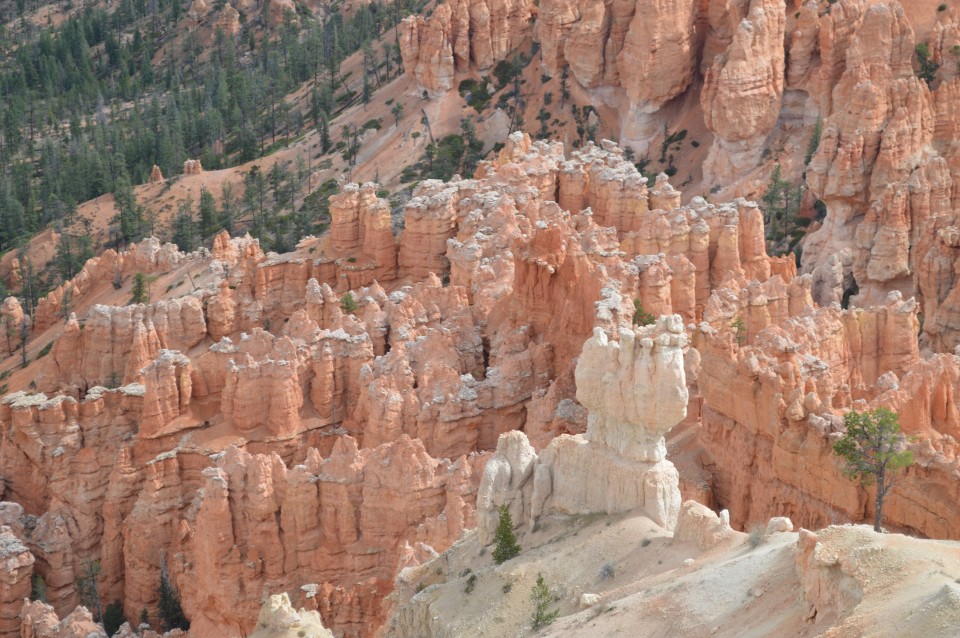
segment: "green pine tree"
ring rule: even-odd
[[[148,284],[146,276],[142,272],[138,272],[134,277],[131,293],[131,304],[149,303],[150,299],[150,294],[148,290]]]
[[[535,630],[551,624],[559,615],[559,610],[550,611],[549,608],[553,601],[553,597],[550,593],[548,586],[546,584],[542,573],[538,573],[537,579],[536,583],[532,589],[531,596],[535,606],[535,610],[532,619],[532,628]]]
[[[506,561],[517,556],[520,553],[521,549],[516,540],[513,530],[513,524],[509,509],[506,505],[500,505],[498,512],[499,519],[497,529],[495,533],[494,542],[496,546],[492,553],[492,556],[496,564],[501,564]]]
[[[834,444],[833,451],[845,460],[844,475],[853,479],[859,479],[863,485],[876,484],[874,530],[881,533],[882,515],[884,499],[893,483],[895,472],[913,463],[913,453],[904,447],[908,439],[901,433],[898,415],[885,408],[879,408],[870,412],[860,413],[854,410],[845,415],[845,434]]]

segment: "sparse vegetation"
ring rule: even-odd
[[[158,588],[159,602],[158,601],[160,620],[164,631],[175,629],[189,630],[190,622],[185,616],[181,606],[178,594],[170,582],[164,565],[162,565],[160,583]]]
[[[43,577],[39,573],[34,573],[31,580],[31,590],[30,599],[34,601],[47,602],[47,586]]]
[[[115,389],[119,387],[122,381],[121,375],[116,371],[111,371],[108,377],[105,381],[103,386],[109,389]]]
[[[97,578],[101,570],[100,561],[94,561],[86,560],[82,565],[80,574],[76,578],[73,584],[82,605],[88,608],[94,616],[95,620],[100,621],[103,616],[103,612],[98,587]]]
[[[783,179],[781,166],[778,162],[774,167],[765,193],[761,199],[761,208],[764,213],[764,220],[767,233],[767,240],[773,244],[777,244],[784,238],[788,231],[787,222],[794,217],[799,210],[802,197],[802,183],[795,188],[790,181]]]
[[[37,354],[36,359],[44,358],[51,350],[54,342],[52,340],[42,348]]]
[[[930,86],[934,81],[939,65],[934,61],[927,43],[923,42],[916,45],[915,53],[918,65],[917,76],[924,81]]]
[[[477,578],[476,574],[470,574],[467,579],[466,584],[464,589],[464,593],[469,594],[475,589]]]
[[[600,571],[599,579],[602,581],[609,580],[615,576],[615,566],[611,563],[607,563],[603,565]]]
[[[823,125],[822,118],[818,117],[814,126],[805,154],[804,165],[808,165],[817,151],[822,137]]]
[[[353,314],[358,310],[358,306],[351,292],[347,292],[340,298],[340,306],[343,311],[349,314]]]
[[[634,299],[634,309],[633,324],[636,326],[648,326],[656,323],[656,317],[644,310],[639,299]]]
[[[734,330],[734,336],[738,345],[743,345],[746,340],[747,333],[745,321],[738,315],[734,319],[729,326]]]
[[[898,414],[882,407],[869,412],[859,412],[852,410],[845,415],[844,421],[846,432],[833,446],[833,452],[844,459],[843,474],[849,478],[859,480],[863,486],[875,486],[875,506],[874,531],[881,532],[884,500],[893,484],[897,471],[913,464],[913,453],[905,447],[909,439],[901,433]]]

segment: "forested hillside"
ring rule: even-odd
[[[320,132],[323,153],[334,151],[329,122],[346,106],[369,99],[373,90],[401,72],[397,39],[375,42],[403,17],[422,8],[416,0],[374,1],[348,10],[337,3],[311,11],[300,5],[295,13],[287,10],[280,25],[269,25],[263,12],[243,20],[237,33],[226,33],[214,24],[206,31],[187,15],[187,6],[176,0],[123,0],[114,6],[62,4],[65,20],[44,26],[30,18],[40,7],[27,2],[3,6],[0,34],[0,87],[4,106],[0,114],[0,251],[15,249],[32,234],[49,225],[69,230],[61,239],[56,265],[59,276],[69,279],[97,247],[83,231],[69,226],[77,205],[107,193],[114,194],[119,212],[111,228],[110,245],[120,246],[157,233],[189,250],[221,228],[234,231],[240,216],[251,213],[243,225],[269,248],[289,249],[300,236],[320,229],[326,197],[314,197],[292,204],[314,158],[299,158],[291,169],[276,163],[270,171],[249,171],[242,192],[227,191],[218,203],[208,193],[197,201],[182,202],[172,228],[157,228],[155,216],[138,205],[132,186],[146,182],[154,165],[168,178],[179,173],[186,159],[198,158],[206,170],[235,166],[266,155],[313,128]],[[350,90],[340,65],[348,56],[362,50],[364,59],[363,90]],[[308,82],[306,108],[286,97]]]

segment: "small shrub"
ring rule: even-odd
[[[36,573],[32,576],[30,600],[39,601],[44,603],[48,603],[47,596],[47,586],[45,581],[41,575]]]
[[[465,588],[463,593],[470,594],[475,588],[477,580],[477,576],[475,574],[471,574],[467,580]]]
[[[426,586],[426,584],[422,582],[419,582],[416,586],[415,590],[417,594],[418,593],[424,590]]]
[[[608,580],[615,576],[615,566],[611,563],[607,563],[601,568],[599,577],[601,581]]]
[[[51,350],[54,342],[52,340],[40,350],[37,355],[36,359],[39,359],[47,355]]]
[[[107,379],[103,385],[109,389],[115,389],[119,387],[122,381],[121,375],[117,371],[112,371],[109,375]]]
[[[948,6],[946,3],[942,3],[938,6],[937,10],[938,12],[942,12],[947,10]]]
[[[755,525],[750,530],[748,537],[748,543],[752,549],[755,549],[764,543],[766,540],[765,530],[763,526],[759,525]]]
[[[358,306],[351,292],[347,292],[346,294],[341,297],[340,302],[341,309],[348,314],[352,314],[356,312],[358,308]]]
[[[488,106],[492,96],[487,89],[488,81],[482,78],[480,80],[468,79],[462,81],[458,88],[460,96],[466,100],[468,105],[472,107],[478,112],[482,111]]]
[[[642,547],[646,547],[650,545],[652,541],[650,538],[644,538],[641,543]]]
[[[481,548],[479,551],[479,556],[483,557],[484,556],[485,556],[487,548],[485,547],[481,547]]]
[[[635,313],[633,317],[633,324],[636,326],[647,326],[656,323],[656,317],[644,310],[639,299],[634,299],[634,303]]]
[[[507,583],[502,586],[502,590],[504,594],[505,594],[509,593],[512,589],[512,583]]]
[[[347,262],[350,263],[356,263],[357,259],[355,259],[357,258],[352,256],[347,258]]]
[[[746,339],[746,325],[741,317],[738,316],[731,322],[730,327],[734,329],[735,333],[735,339],[738,345],[743,345]]]
[[[361,128],[361,131],[371,130],[375,130],[379,131],[382,127],[382,121],[381,117],[376,119],[371,119],[364,123]]]
[[[934,81],[936,72],[939,66],[933,59],[929,46],[925,43],[916,44],[915,52],[919,67],[917,74],[919,78],[923,79],[930,86]]]

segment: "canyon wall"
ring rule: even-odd
[[[902,411],[906,430],[919,436],[916,463],[888,499],[890,525],[933,536],[952,536],[957,415],[953,402],[960,364],[954,355],[921,358],[916,303],[892,292],[880,306],[852,311],[814,305],[812,275],[797,276],[792,260],[766,256],[762,213],[744,199],[719,205],[694,197],[687,206],[664,176],[650,185],[614,143],[588,144],[567,156],[559,143],[535,142],[518,133],[470,179],[422,182],[406,206],[404,231],[395,241],[385,230],[386,207],[371,186],[349,186],[333,200],[330,235],[305,240],[292,254],[264,256],[255,240],[219,235],[210,249],[184,255],[153,240],[90,260],[78,276],[40,302],[33,342],[54,345],[9,379],[16,391],[0,401],[0,498],[20,504],[5,555],[23,567],[0,594],[16,601],[30,570],[44,579],[53,613],[66,618],[79,602],[74,583],[87,561],[99,560],[101,599],[120,602],[129,619],[145,608],[156,626],[158,582],[167,572],[197,636],[252,630],[265,593],[286,592],[294,605],[319,612],[325,625],[346,636],[366,635],[385,620],[395,573],[445,550],[470,526],[491,530],[491,481],[529,485],[516,520],[546,512],[644,508],[668,527],[676,519],[679,497],[707,473],[700,496],[728,509],[734,527],[784,514],[809,526],[870,516],[870,494],[842,477],[830,449],[846,409],[885,405]],[[614,458],[608,483],[645,486],[599,498],[558,477],[569,469],[599,466]],[[133,272],[154,272],[156,302],[126,306]],[[682,435],[698,463],[663,458]],[[63,321],[63,291],[70,288],[73,314]],[[500,441],[512,442],[488,463]],[[647,316],[669,315],[646,328]]]

